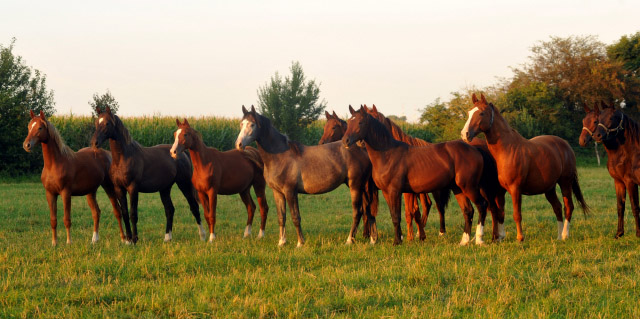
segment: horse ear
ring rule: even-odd
[[[244,115],[245,115],[249,113],[247,109],[246,109],[244,105],[242,105],[242,111]]]
[[[478,102],[479,101],[475,93],[473,93],[472,96],[472,103],[474,104]]]
[[[325,115],[327,120],[330,120],[331,118],[331,114],[329,113],[327,113],[329,112],[325,110]]]
[[[44,114],[42,110],[40,112],[40,117],[42,120],[46,120],[45,114]]]
[[[34,110],[30,110],[30,115],[33,120],[35,117],[36,117],[33,111]]]
[[[256,112],[255,107],[254,109],[254,105],[252,105],[251,108],[251,113],[255,114]]]
[[[176,123],[178,127],[181,125],[181,124],[178,118],[176,118]]]
[[[594,103],[594,106],[593,111],[594,111],[596,116],[599,116],[600,115],[600,111],[598,107],[597,103],[598,102]]]
[[[592,112],[591,108],[590,110],[586,103],[583,102],[583,109],[584,109],[586,113],[588,113]]]
[[[110,106],[106,106],[106,111],[108,114],[112,114],[112,112]]]
[[[337,119],[338,117],[338,115],[334,112],[336,111],[333,111],[332,116]]]
[[[378,113],[378,111],[374,103],[372,106],[372,110],[374,113]]]
[[[96,114],[100,115],[102,112],[102,111],[99,106],[96,106]]]
[[[488,105],[488,103],[483,94],[481,92],[481,100],[483,103]]]
[[[349,110],[351,114],[351,115],[355,115],[356,112],[350,104],[349,106]]]
[[[186,118],[184,118],[184,122],[183,123],[185,126],[190,127],[190,125]]]

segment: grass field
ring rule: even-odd
[[[135,318],[176,317],[180,318],[203,317],[251,318],[258,317],[439,317],[534,318],[547,317],[640,318],[640,239],[636,238],[631,213],[626,216],[626,236],[619,240],[613,240],[616,225],[615,198],[612,180],[604,167],[580,168],[581,185],[593,214],[585,218],[579,210],[574,213],[570,239],[558,242],[555,218],[544,196],[525,197],[523,211],[525,242],[517,244],[510,203],[507,208],[506,242],[481,246],[458,247],[463,224],[459,208],[452,201],[447,216],[448,234],[438,237],[437,214],[431,214],[427,228],[427,240],[423,242],[404,242],[402,246],[392,247],[392,229],[386,203],[382,199],[379,220],[380,241],[372,247],[358,235],[358,243],[349,247],[344,244],[351,221],[348,193],[344,186],[326,195],[301,196],[300,203],[303,229],[308,243],[303,248],[295,249],[295,232],[289,216],[287,226],[289,243],[283,248],[277,247],[277,218],[272,195],[268,193],[270,209],[265,239],[256,240],[259,218],[254,219],[253,238],[242,239],[246,215],[238,196],[223,196],[219,201],[217,238],[213,244],[201,242],[184,199],[175,188],[172,196],[177,209],[172,243],[163,243],[164,215],[158,194],[142,194],[140,200],[140,242],[134,246],[125,246],[120,242],[115,220],[104,192],[99,192],[99,203],[103,211],[99,243],[90,245],[92,218],[84,198],[74,198],[72,214],[72,245],[66,245],[61,212],[58,225],[59,247],[51,247],[48,210],[42,185],[34,182],[0,183],[0,317],[128,317]]]

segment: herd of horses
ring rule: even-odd
[[[53,246],[57,243],[57,197],[62,196],[67,243],[71,242],[71,196],[86,196],[94,221],[92,243],[98,241],[100,210],[96,201],[96,191],[101,185],[111,202],[123,243],[138,242],[138,194],[159,192],[166,216],[165,241],[172,240],[174,209],[170,194],[173,184],[177,184],[188,203],[196,222],[201,240],[206,240],[206,233],[201,223],[199,204],[203,207],[210,242],[215,239],[217,195],[239,194],[246,207],[248,216],[244,236],[250,236],[256,206],[250,194],[251,187],[255,191],[261,215],[259,238],[263,237],[269,208],[265,195],[266,184],[273,190],[280,230],[279,246],[286,244],[285,224],[287,203],[296,229],[298,247],[305,243],[297,194],[320,194],[332,191],[344,183],[348,186],[352,204],[352,225],[347,238],[347,244],[353,244],[359,224],[363,222],[363,236],[374,243],[379,239],[376,224],[379,190],[387,202],[394,228],[394,245],[402,242],[400,198],[404,198],[408,240],[415,239],[413,221],[417,226],[417,238],[426,239],[424,228],[434,202],[440,218],[440,235],[445,234],[445,211],[452,192],[463,214],[465,225],[460,245],[467,245],[473,238],[476,244],[482,244],[487,210],[492,214],[492,240],[504,240],[505,193],[511,194],[518,241],[524,240],[521,209],[522,195],[545,194],[558,220],[558,240],[568,238],[575,198],[586,215],[589,211],[579,184],[575,156],[568,142],[556,136],[543,135],[527,140],[511,127],[492,103],[473,94],[473,104],[459,140],[433,144],[410,136],[373,106],[362,105],[358,111],[349,106],[351,116],[347,121],[325,111],[327,121],[319,145],[309,146],[293,141],[273,127],[270,120],[257,112],[253,106],[248,111],[244,105],[240,131],[233,150],[223,152],[206,146],[200,133],[185,120],[177,123],[173,144],[145,147],[134,141],[122,121],[107,107],[105,111],[98,110],[91,146],[75,152],[65,145],[59,133],[42,112],[38,116],[32,112],[23,148],[29,153],[38,143],[42,145],[44,166],[41,177],[50,211]],[[591,109],[587,106],[579,145],[584,146],[592,140],[602,143],[608,152],[608,169],[615,182],[619,220],[616,239],[624,234],[625,197],[628,190],[636,226],[636,235],[640,237],[638,194],[640,171],[636,165],[640,160],[640,130],[638,124],[612,105],[602,104]],[[479,216],[474,239],[471,234],[474,205]],[[564,211],[556,193],[556,184],[561,188]],[[99,148],[108,139],[110,151]],[[475,137],[483,132],[486,140]],[[255,142],[257,149],[248,145]]]

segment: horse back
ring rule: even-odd
[[[131,176],[137,185],[140,192],[147,193],[151,193],[156,192],[171,186],[175,182],[179,167],[182,174],[187,174],[189,179],[191,178],[191,164],[190,160],[184,152],[179,155],[178,159],[174,159],[170,156],[170,152],[171,145],[162,144],[151,147],[141,147],[139,154],[133,154],[132,159],[133,165],[129,166],[132,171],[127,175]]]

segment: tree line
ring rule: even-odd
[[[523,64],[512,68],[513,74],[488,87],[471,87],[452,92],[447,101],[439,98],[422,108],[420,124],[405,123],[406,118],[389,114],[390,118],[397,120],[411,134],[433,142],[457,139],[472,105],[469,97],[472,92],[481,92],[495,104],[511,125],[527,138],[544,134],[559,135],[575,146],[580,134],[583,104],[591,105],[600,101],[620,105],[632,118],[637,116],[640,99],[640,32],[625,36],[607,46],[594,36],[551,37],[548,41],[540,41],[531,48],[531,54]],[[0,149],[0,176],[25,174],[38,171],[41,166],[41,156],[24,152],[21,147],[29,117],[29,110],[42,111],[49,116],[55,113],[54,92],[46,88],[46,75],[27,65],[23,59],[14,53],[15,39],[7,46],[0,45]],[[320,97],[320,83],[306,76],[300,63],[294,61],[285,77],[277,73],[257,91],[259,111],[272,120],[274,126],[294,140],[299,140],[306,144],[313,144],[321,126],[316,122],[328,103]],[[103,110],[108,106],[116,113],[120,105],[108,90],[102,94],[94,94],[88,104],[94,117],[96,108]],[[84,132],[92,129],[91,119],[76,121],[79,128],[74,127],[73,132]],[[81,146],[83,133],[71,143]],[[153,134],[154,130],[146,130],[145,134]]]

